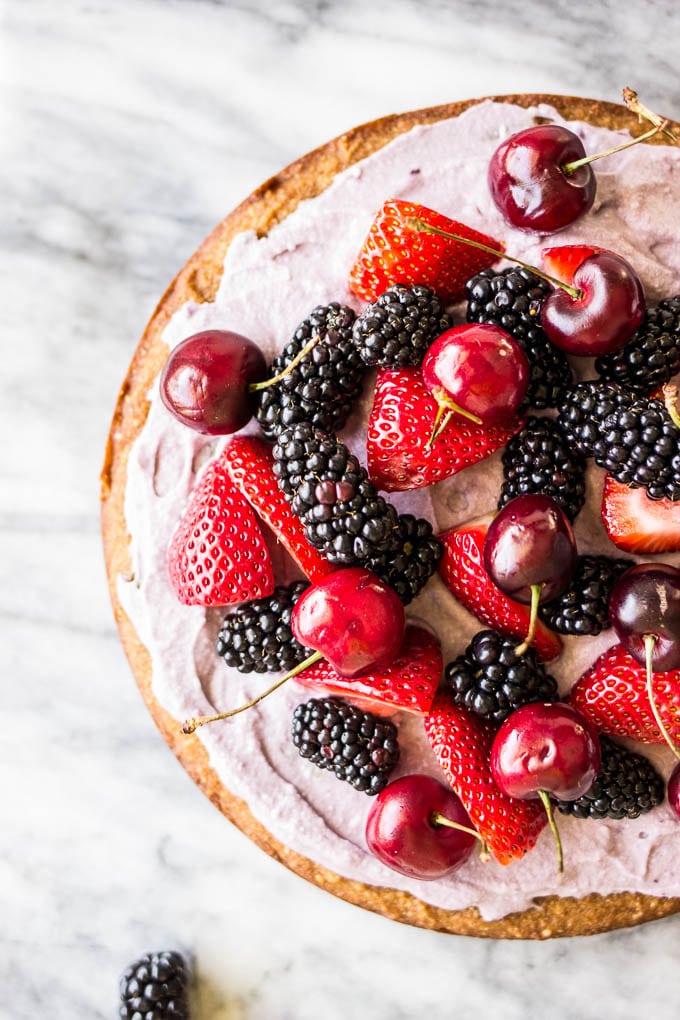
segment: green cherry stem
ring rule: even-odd
[[[435,387],[432,391],[432,395],[437,402],[438,408],[435,417],[431,434],[426,444],[427,449],[431,448],[435,441],[444,430],[453,414],[456,413],[478,425],[483,424],[481,418],[463,408],[450,398],[443,387]]]
[[[558,829],[555,822],[552,804],[546,791],[542,790],[538,790],[538,795],[546,811],[549,826],[553,836],[557,853],[558,872],[563,873],[564,868],[562,844]]]
[[[185,721],[182,727],[183,734],[192,734],[198,728],[209,723],[230,718],[256,705],[280,687],[288,680],[294,677],[319,660],[323,657],[321,652],[315,651],[267,689],[249,701],[231,710],[217,714],[194,717]]]
[[[533,641],[538,620],[538,611],[543,584],[535,584],[531,586],[531,597],[529,626],[527,634],[523,642],[515,648],[515,654],[520,655],[525,653]]]
[[[680,751],[673,741],[666,727],[661,718],[655,698],[653,690],[653,679],[654,675],[653,666],[653,656],[654,648],[657,638],[655,634],[644,634],[646,675],[647,677],[646,691],[655,720],[660,731],[666,742],[676,757],[680,760]]]
[[[248,384],[248,392],[257,392],[276,384],[284,379],[306,356],[317,344],[321,338],[319,334],[315,334],[304,346],[292,360],[289,364],[284,367],[278,374],[268,379],[262,381]]]
[[[438,812],[433,812],[430,819],[432,824],[452,828],[474,836],[481,843],[480,854],[480,859],[485,863],[490,860],[490,856],[486,842],[479,832],[472,828],[453,821],[444,816]]]
[[[579,168],[602,158],[619,152],[645,141],[663,130],[668,123],[663,121],[654,126],[648,131],[617,146],[608,150],[594,154],[586,156],[582,158],[562,165],[560,168],[565,175],[571,175]]]

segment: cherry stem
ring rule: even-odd
[[[662,388],[664,399],[664,403],[667,411],[676,427],[680,429],[680,412],[678,408],[678,387],[674,384],[667,383]]]
[[[515,648],[515,654],[519,656],[525,653],[531,645],[533,641],[538,620],[538,611],[543,584],[535,584],[531,586],[531,597],[529,627],[527,634],[523,642]]]
[[[435,417],[431,434],[426,444],[427,449],[431,448],[434,442],[444,430],[453,414],[456,413],[478,425],[483,425],[482,419],[459,405],[449,397],[445,388],[437,386],[432,390],[432,394],[438,404],[438,408]]]
[[[549,825],[552,832],[557,852],[558,872],[562,874],[564,869],[562,844],[557,826],[555,822],[552,804],[546,791],[542,790],[538,790],[538,795],[545,809],[547,816]]]
[[[680,144],[680,140],[670,129],[666,120],[655,113],[639,102],[637,94],[634,90],[628,87],[624,87],[622,91],[624,103],[629,110],[644,119],[655,125],[675,144]]]
[[[660,124],[656,125],[646,132],[615,147],[605,151],[589,155],[577,160],[562,165],[560,168],[564,174],[568,176],[581,167],[589,164],[604,157],[617,153],[647,140],[662,131],[667,123],[663,121]]]
[[[430,819],[431,823],[435,826],[443,826],[455,829],[473,836],[478,839],[481,845],[480,854],[480,859],[485,863],[490,860],[490,855],[488,849],[487,843],[478,831],[472,828],[453,821],[442,815],[438,812],[433,812]]]
[[[321,338],[320,334],[315,334],[304,346],[292,360],[289,364],[284,367],[278,374],[268,379],[262,381],[248,384],[248,392],[256,392],[267,388],[278,383],[284,379],[306,356],[317,344]]]
[[[288,680],[294,677],[319,660],[323,657],[321,652],[315,651],[267,689],[256,697],[234,709],[221,713],[196,717],[185,721],[182,727],[183,734],[192,734],[198,728],[209,723],[226,719],[234,716],[256,705],[280,687]]]
[[[575,300],[583,300],[584,292],[579,288],[569,285],[555,277],[504,252],[458,234],[449,232],[429,224],[417,217],[407,217],[406,226],[414,231],[435,234],[464,244],[483,251],[500,259],[505,259],[523,268],[549,283],[565,291]]]
[[[657,725],[664,739],[675,755],[680,761],[680,751],[673,741],[662,720],[655,699],[653,689],[653,658],[654,648],[657,638],[655,634],[645,634],[643,638],[645,647],[645,659],[647,678],[647,682],[646,689],[649,702]]]

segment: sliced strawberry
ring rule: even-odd
[[[444,550],[438,568],[444,582],[460,603],[483,623],[502,634],[523,639],[528,632],[530,615],[529,607],[512,600],[495,586],[485,570],[483,559],[483,547],[489,524],[493,518],[489,515],[438,535]],[[543,661],[549,661],[560,654],[562,646],[560,637],[539,620],[536,627],[533,645],[537,655]]]
[[[271,557],[255,514],[244,497],[231,481],[222,458],[216,458],[208,464],[191,493],[190,499],[171,540],[168,552],[168,568],[170,580],[180,602],[187,605],[221,606],[264,597],[272,593],[275,586]]]
[[[680,503],[669,499],[651,500],[643,488],[633,489],[607,475],[604,480],[601,514],[608,536],[618,548],[640,555],[680,551]]]
[[[272,467],[273,461],[270,444],[261,439],[250,436],[235,436],[224,450],[223,459],[227,470],[232,480],[303,572],[314,583],[337,569],[322,554],[311,546],[305,536],[304,529],[298,517],[294,514],[279,487]]]
[[[490,752],[496,728],[465,707],[456,705],[447,692],[440,692],[435,699],[430,713],[425,719],[425,730],[441,768],[450,784],[464,805],[474,825],[499,863],[507,864],[525,855],[535,844],[548,819],[540,801],[509,798],[497,787],[493,779],[489,763]]]
[[[390,286],[397,283],[406,285],[421,284],[430,287],[445,305],[464,297],[465,284],[474,274],[494,264],[497,257],[458,241],[415,230],[407,222],[416,217],[430,225],[502,251],[502,243],[424,206],[400,200],[387,200],[376,216],[350,273],[349,288],[367,302],[372,302]]]
[[[601,655],[576,683],[570,694],[569,701],[590,719],[598,729],[608,735],[626,737],[648,743],[665,743],[664,738],[655,720],[646,690],[646,668],[637,662],[622,645],[616,644]],[[680,746],[680,669],[654,674],[653,687],[654,699],[662,721],[674,743]]]
[[[405,631],[403,644],[399,654],[390,666],[380,672],[352,679],[344,677],[335,672],[326,660],[322,659],[310,666],[294,679],[304,686],[313,689],[323,688],[325,693],[346,698],[358,706],[379,714],[402,710],[421,715],[428,713],[440,681],[443,669],[443,660],[440,642],[436,637],[424,628],[409,624]]]
[[[389,492],[420,488],[455,474],[468,466],[486,458],[505,444],[523,425],[525,419],[517,417],[509,424],[481,427],[454,415],[431,447],[427,446],[437,411],[437,404],[424,383],[421,371],[416,368],[404,369],[381,369],[378,374],[373,403],[367,427],[367,461],[369,476],[378,488]]]
[[[573,245],[552,246],[542,249],[541,255],[544,270],[564,283],[569,284],[573,282],[574,273],[585,259],[596,253],[606,251],[606,249],[595,245],[577,244]]]

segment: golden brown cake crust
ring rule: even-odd
[[[455,116],[482,100],[478,99],[389,116],[355,128],[306,155],[260,186],[216,227],[168,287],[139,342],[118,399],[110,430],[101,480],[102,530],[110,595],[120,636],[142,696],[165,740],[193,779],[224,815],[263,850],[297,874],[345,900],[401,922],[448,933],[498,938],[544,939],[552,937],[592,934],[660,918],[680,911],[680,898],[659,898],[630,893],[605,896],[592,895],[580,900],[549,897],[537,902],[535,908],[494,921],[484,921],[475,908],[453,912],[430,906],[410,894],[344,879],[280,844],[251,814],[246,803],[232,795],[220,782],[198,737],[182,735],[179,724],[156,701],[151,686],[151,665],[149,655],[121,606],[117,595],[117,577],[129,575],[128,537],[123,509],[128,454],[149,413],[146,395],[168,352],[160,337],[169,319],[186,301],[209,301],[216,295],[225,253],[234,235],[250,228],[262,235],[287,216],[301,200],[321,193],[337,174],[412,127]],[[488,98],[528,107],[547,102],[566,117],[616,129],[636,130],[637,119],[620,105],[565,96],[523,94]]]

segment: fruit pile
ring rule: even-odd
[[[553,809],[582,818],[631,818],[668,799],[680,817],[680,763],[666,786],[649,761],[616,739],[668,744],[680,759],[680,570],[669,564],[579,552],[572,525],[585,504],[587,460],[604,470],[602,520],[614,548],[638,557],[680,550],[680,415],[673,378],[680,368],[680,295],[648,308],[636,270],[617,254],[594,245],[545,247],[541,267],[529,266],[506,253],[497,241],[422,205],[391,199],[380,208],[348,277],[350,290],[366,304],[359,315],[339,302],[316,307],[269,367],[251,339],[216,329],[189,336],[171,352],[159,382],[163,403],[178,420],[202,433],[232,437],[200,477],[169,546],[169,577],[182,604],[232,607],[220,629],[215,652],[241,672],[286,673],[249,703],[184,723],[184,733],[248,710],[291,679],[318,695],[295,710],[291,737],[302,757],[374,798],[367,821],[366,844],[379,859],[406,875],[431,880],[462,866],[476,845],[504,865],[528,853],[548,823],[562,868],[562,849]],[[578,138],[565,128],[541,124],[502,143],[489,164],[490,195],[509,222],[523,229],[554,232],[589,210],[595,196],[596,176]],[[433,485],[488,457],[501,450],[503,479],[495,512],[436,536],[429,521],[396,510],[388,495]],[[454,661],[444,665],[439,638],[404,613],[436,571],[454,597],[484,625]],[[618,642],[589,667],[563,702],[547,666],[563,650],[560,635],[593,636],[613,626]],[[382,717],[400,712],[419,715],[445,784],[422,774],[389,779],[399,760],[398,726]],[[355,407],[369,370],[376,370],[364,466],[338,435]],[[306,579],[285,587],[275,577],[263,523]],[[574,373],[595,358],[596,378],[578,382]],[[465,300],[465,324],[456,324],[451,312]],[[638,142],[668,127],[657,118]],[[240,432],[254,418],[262,435]]]

